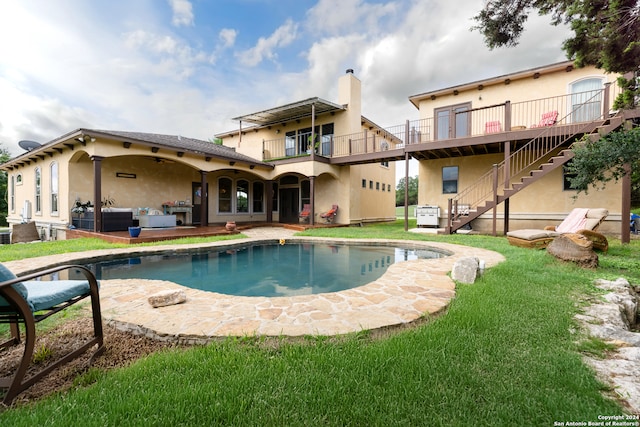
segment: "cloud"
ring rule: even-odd
[[[192,9],[192,5],[189,1],[185,0],[168,0],[173,12],[172,23],[175,27],[186,26],[192,26],[194,22],[194,17]]]
[[[235,42],[237,35],[237,31],[233,29],[225,29],[227,28],[223,29],[219,32],[219,39],[223,42],[221,47],[223,48],[227,48],[233,46]]]
[[[241,52],[237,55],[241,63],[246,66],[255,67],[265,59],[274,61],[277,57],[276,49],[289,45],[296,37],[298,28],[298,24],[294,23],[290,18],[283,25],[279,27],[267,38],[261,37],[253,48]]]

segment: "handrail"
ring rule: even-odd
[[[593,127],[593,125],[604,119],[608,111],[601,111],[599,116],[589,122],[572,123],[574,114],[602,94],[608,95],[608,86],[601,91],[597,91],[588,99],[580,104],[569,113],[556,122],[565,124],[544,127],[541,133],[515,152],[510,154],[506,159],[495,165],[476,180],[474,184],[459,192],[457,196],[450,199],[449,206],[453,207],[452,215],[448,215],[448,229],[452,230],[452,223],[459,215],[456,206],[463,205],[467,206],[472,210],[477,209],[481,204],[491,200],[497,201],[496,191],[505,190],[511,187],[513,182],[534,169],[534,165],[538,164],[555,150],[577,135]],[[497,183],[504,182],[502,189]]]

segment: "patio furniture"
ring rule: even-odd
[[[24,324],[24,353],[13,375],[0,379],[0,389],[6,390],[3,400],[3,404],[10,405],[17,395],[31,386],[58,367],[76,358],[96,345],[96,349],[91,357],[90,362],[104,351],[102,322],[100,307],[98,282],[92,272],[82,265],[62,265],[38,272],[24,275],[18,278],[9,270],[0,263],[0,323],[6,323],[10,325],[11,338],[0,344],[0,349],[20,344],[21,340],[20,324]],[[90,296],[93,318],[93,337],[87,338],[83,344],[41,369],[29,370],[33,358],[36,339],[36,323],[82,300]],[[62,272],[66,272],[73,277],[85,277],[81,280],[39,280],[53,274],[58,275]]]
[[[139,226],[146,228],[155,228],[176,227],[176,215],[139,215]]]
[[[607,216],[609,212],[603,208],[593,209],[577,208],[572,210],[562,223],[557,226],[548,226],[543,229],[526,229],[511,231],[507,233],[507,239],[511,245],[528,248],[546,248],[549,243],[554,240],[557,236],[568,233],[576,233],[584,236],[593,242],[593,248],[606,252],[608,249],[608,242],[605,236],[596,232],[597,229]]]
[[[550,111],[552,112],[543,113],[541,119],[537,125],[535,124],[531,126],[532,128],[541,127],[553,126],[556,122],[558,117],[558,111]]]
[[[502,132],[501,123],[500,121],[490,121],[485,123],[485,134],[489,134]]]
[[[310,214],[310,204],[305,204],[303,205],[303,209],[299,214],[299,222],[303,223],[307,223],[309,222]]]
[[[320,215],[327,223],[332,223],[334,219],[334,218],[337,214],[338,209],[338,205],[334,204],[330,210]]]

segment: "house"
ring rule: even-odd
[[[361,116],[361,82],[349,71],[339,79],[338,103],[313,98],[239,117],[239,129],[220,134],[223,145],[182,136],[90,129],[77,129],[42,145],[31,141],[20,141],[26,151],[0,166],[8,175],[8,223],[13,224],[35,221],[43,238],[64,239],[70,226],[98,231],[124,230],[135,222],[152,226],[223,224],[228,221],[251,223],[267,222],[298,223],[303,206],[310,205],[311,215],[304,219],[311,223],[326,221],[320,216],[334,205],[339,207],[337,215],[331,218],[335,223],[346,224],[395,220],[395,163],[374,156],[389,152],[402,157],[402,142],[368,119]],[[88,202],[96,206],[84,210]]]
[[[566,166],[572,159],[571,145],[587,134],[593,140],[622,126],[624,122],[639,117],[639,111],[612,111],[611,107],[619,90],[615,84],[616,76],[591,67],[575,68],[570,60],[559,63],[410,96],[409,100],[419,110],[420,120],[411,124],[406,150],[419,161],[419,205],[439,206],[440,212],[439,225],[451,233],[468,224],[476,231],[496,234],[496,229],[540,228],[560,222],[575,207],[604,207],[610,211],[600,231],[620,233],[623,196],[621,184],[610,183],[603,189],[590,189],[587,195],[572,190]]]

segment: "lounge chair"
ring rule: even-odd
[[[555,125],[556,122],[558,117],[558,111],[550,111],[552,112],[543,113],[541,119],[537,125],[535,124],[531,126],[532,128],[543,127],[551,126]]]
[[[102,322],[100,307],[98,283],[92,272],[85,267],[77,265],[64,265],[25,275],[18,278],[2,264],[0,264],[0,323],[10,324],[11,339],[0,344],[0,350],[18,344],[21,340],[20,323],[24,324],[25,333],[24,340],[24,353],[13,375],[0,379],[0,389],[6,390],[3,400],[3,404],[10,405],[18,394],[30,387],[57,367],[74,359],[96,345],[96,349],[91,357],[90,362],[104,351]],[[83,344],[45,367],[27,375],[33,358],[36,339],[36,323],[86,298],[90,297],[93,316],[93,337],[88,337]],[[58,274],[64,271],[82,274],[86,280],[38,280],[53,273]]]
[[[606,252],[608,249],[608,242],[605,236],[596,232],[597,229],[607,216],[609,212],[604,208],[592,209],[586,209],[578,208],[571,211],[570,213],[560,225],[556,226],[548,226],[543,229],[526,229],[511,231],[507,233],[507,238],[510,244],[517,246],[528,248],[545,248],[556,237],[561,234],[572,233],[581,234],[593,242],[593,248]]]
[[[308,223],[309,221],[310,215],[310,211],[311,209],[310,204],[305,204],[303,205],[303,209],[299,214],[299,221],[301,222]]]
[[[337,214],[338,209],[338,205],[333,204],[330,210],[320,215],[327,223],[332,223],[334,219],[334,218]]]

